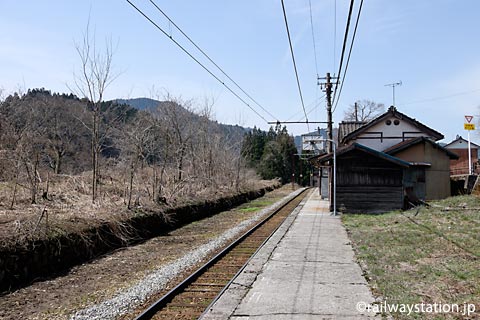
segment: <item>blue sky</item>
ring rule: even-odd
[[[236,98],[128,5],[127,1],[99,0],[68,1],[62,0],[30,1],[4,1],[0,1],[0,87],[8,94],[20,88],[44,87],[55,92],[70,92],[66,84],[73,84],[73,73],[80,65],[74,43],[80,41],[89,18],[99,47],[108,36],[115,43],[114,70],[120,75],[107,90],[106,99],[152,96],[154,92],[167,93],[185,100],[194,99],[199,107],[206,98],[214,101],[215,117],[219,122],[269,128],[266,123]],[[396,105],[399,110],[444,134],[446,142],[452,140],[456,134],[467,135],[463,129],[464,115],[480,115],[480,43],[478,39],[480,27],[480,2],[475,0],[447,0],[429,1],[407,0],[365,0],[349,68],[334,120],[336,124],[343,119],[344,112],[355,100],[369,99],[389,106],[392,102],[392,90],[384,84],[401,81],[403,85],[396,88]],[[257,101],[278,119],[273,119],[251,103],[268,120],[301,120],[303,115],[290,56],[280,0],[232,1],[220,0],[198,1],[157,1],[157,4],[238,83]],[[317,85],[308,0],[286,0],[285,2],[303,94],[310,121],[326,121],[325,100]],[[337,73],[349,1],[344,0],[311,0],[317,51],[318,73]],[[204,63],[208,64],[147,0],[131,0]],[[290,133],[299,134],[307,131],[306,125],[288,126]],[[208,65],[224,82],[229,81],[212,67]],[[473,140],[480,140],[477,134],[472,134]],[[335,34],[335,2],[337,26]]]

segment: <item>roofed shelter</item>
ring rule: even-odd
[[[348,212],[384,212],[389,210],[400,209],[412,204],[417,205],[425,200],[438,199],[450,196],[450,185],[449,164],[451,159],[457,159],[457,155],[439,145],[435,142],[444,138],[442,134],[414,119],[398,111],[395,107],[391,106],[388,111],[367,123],[351,122],[341,122],[339,129],[339,138],[340,146],[337,152],[337,206]],[[325,165],[332,165],[332,154],[316,157],[311,160],[316,166]]]
[[[337,198],[337,207],[340,211],[356,213],[369,213],[390,211],[404,208],[405,202],[405,187],[417,188],[416,179],[425,175],[426,164],[413,164],[398,158],[357,143],[354,143],[337,150],[337,180],[336,184]],[[334,155],[330,154],[315,157],[310,160],[319,167],[330,161]],[[421,185],[419,190],[415,190],[416,194],[422,196],[425,191]]]

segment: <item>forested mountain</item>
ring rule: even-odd
[[[148,98],[135,98],[131,99],[120,99],[112,100],[115,102],[119,104],[125,104],[129,105],[134,108],[140,110],[147,110],[156,108],[161,102],[160,101]]]
[[[237,146],[241,144],[244,134],[252,130],[252,129],[243,127],[238,125],[231,125],[218,123],[217,121],[212,120],[211,123],[212,128],[215,132],[223,134],[231,140],[232,144]],[[114,103],[128,105],[139,110],[164,110],[163,106],[170,103],[169,101],[161,101],[149,98],[135,98],[131,99],[118,99],[111,101]],[[176,110],[184,115],[183,116],[189,117],[193,121],[199,121],[201,118],[204,111],[196,112],[187,106],[176,106],[182,109]]]

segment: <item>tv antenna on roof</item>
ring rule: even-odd
[[[395,106],[395,88],[396,86],[400,86],[402,85],[402,81],[399,81],[399,82],[387,84],[385,84],[385,86],[389,86],[392,87],[393,95],[393,104],[391,105]]]

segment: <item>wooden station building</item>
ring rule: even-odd
[[[435,142],[444,138],[442,134],[426,126],[415,119],[411,118],[400,112],[394,107],[390,107],[387,112],[367,123],[340,123],[339,132],[340,146],[337,150],[337,179],[336,183],[337,199],[337,207],[340,211],[349,212],[382,212],[399,209],[427,200],[440,199],[450,196],[450,160],[458,159],[457,155],[441,146]],[[313,157],[309,160],[316,166],[332,165],[333,153]]]

